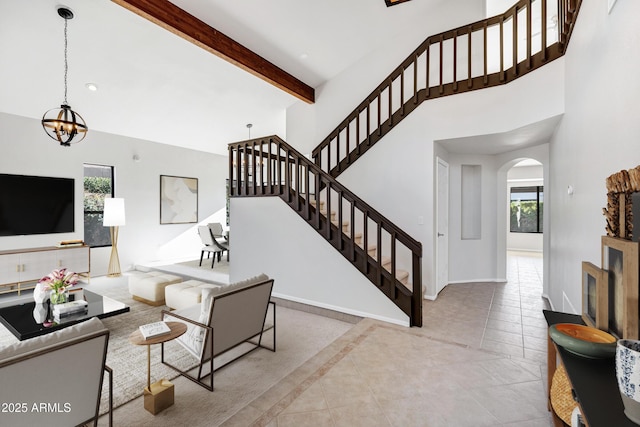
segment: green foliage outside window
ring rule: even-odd
[[[104,198],[113,196],[113,168],[109,166],[91,165],[85,164],[84,191],[84,242],[91,247],[111,246],[111,241],[109,227],[103,227]]]

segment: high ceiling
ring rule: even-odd
[[[247,123],[252,123],[251,135],[286,135],[285,112],[297,99],[112,2],[107,0],[0,0],[0,53],[3,65],[0,69],[0,112],[40,119],[46,110],[57,107],[63,102],[63,19],[55,12],[60,5],[68,6],[76,15],[68,24],[69,50],[68,101],[73,109],[82,114],[90,129],[217,153],[226,153],[226,144],[248,138]],[[385,42],[413,28],[420,28],[426,36],[449,27],[434,18],[446,0],[416,0],[388,7],[383,0],[324,0],[320,1],[284,0],[174,0],[175,4],[316,89]],[[92,92],[85,88],[85,83],[96,83],[98,91]],[[467,3],[484,4],[482,0],[466,0]]]

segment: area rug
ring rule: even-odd
[[[110,330],[107,364],[114,370],[114,389],[115,425],[174,425],[206,407],[207,416],[202,425],[218,425],[284,378],[334,340],[354,326],[334,319],[277,306],[277,352],[260,349],[216,372],[213,393],[181,377],[177,377],[175,371],[160,363],[160,346],[153,346],[151,356],[152,382],[162,378],[170,379],[175,385],[175,405],[155,417],[144,410],[141,396],[147,380],[147,347],[131,345],[127,336],[141,324],[159,320],[162,307],[154,307],[132,300],[124,279],[124,284],[100,286],[94,291],[125,303],[131,307],[131,312],[102,320]],[[176,342],[168,342],[165,349],[183,368],[191,365],[193,360]],[[18,340],[0,325],[0,346],[10,344]],[[106,376],[101,405],[101,414],[107,409],[108,376]],[[271,336],[265,336],[268,345],[271,341]],[[216,366],[225,362],[216,360]],[[99,425],[106,425],[102,418]]]

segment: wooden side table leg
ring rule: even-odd
[[[148,374],[147,377],[147,387],[149,390],[150,392],[151,386],[151,377],[150,373],[151,365],[151,346],[149,345],[147,345],[148,352],[147,369]]]

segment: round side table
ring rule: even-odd
[[[163,343],[174,339],[184,334],[187,330],[186,324],[181,322],[165,322],[170,329],[169,333],[146,339],[142,335],[138,328],[129,335],[129,342],[135,345],[143,345],[147,346],[147,386],[144,390],[144,405],[145,409],[155,415],[170,406],[174,404],[174,385],[166,379],[162,379],[152,384],[151,383],[151,345]]]

